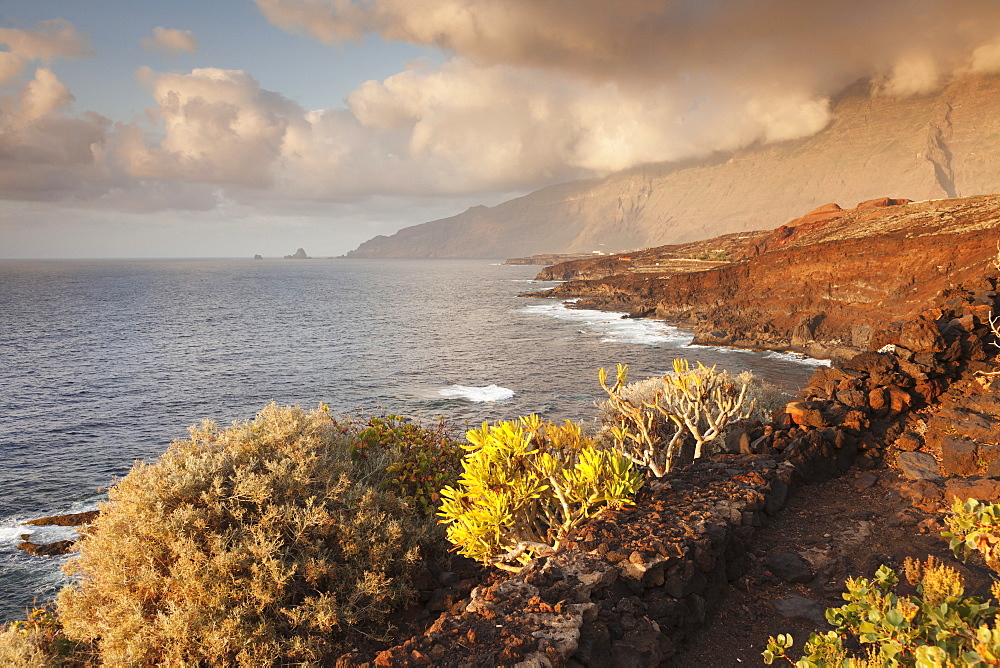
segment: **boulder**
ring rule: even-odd
[[[915,353],[926,352],[939,352],[945,350],[945,342],[936,324],[922,316],[904,322],[900,334],[899,344]]]
[[[889,406],[889,415],[894,417],[909,409],[913,401],[911,394],[904,389],[895,385],[891,385],[886,388],[888,394]]]
[[[941,487],[930,480],[923,479],[919,480],[901,481],[896,488],[901,497],[906,500],[914,506],[927,508],[928,507],[937,506],[943,498],[943,491]]]
[[[814,577],[808,562],[799,555],[792,552],[781,552],[771,555],[767,562],[768,569],[777,577],[785,582],[800,583],[809,583]]]
[[[816,427],[824,427],[829,426],[822,412],[823,403],[815,401],[802,401],[800,402],[791,402],[786,405],[786,413],[790,415],[791,419],[796,425]]]
[[[868,399],[868,404],[872,411],[881,414],[887,413],[889,409],[889,398],[885,389],[880,387],[876,387],[869,392]]]
[[[911,431],[906,431],[897,438],[894,443],[894,447],[903,451],[913,451],[921,449],[923,445],[923,438],[918,434]]]
[[[773,603],[775,610],[784,617],[788,619],[800,619],[811,622],[822,627],[827,627],[825,616],[826,605],[794,594],[791,598],[777,600]]]
[[[897,465],[904,477],[910,480],[937,480],[941,479],[938,463],[932,455],[922,452],[902,452],[897,455]]]
[[[989,478],[956,478],[945,481],[945,501],[949,506],[957,499],[964,502],[971,498],[985,502],[995,502],[1000,501],[1000,480]]]
[[[896,361],[892,356],[884,353],[870,351],[861,353],[855,356],[843,363],[844,370],[853,370],[870,374],[874,372],[890,373],[896,369]]]
[[[866,393],[858,390],[842,390],[836,393],[836,397],[837,401],[851,408],[858,409],[863,409],[868,407],[868,397]]]
[[[980,471],[977,461],[977,443],[959,436],[949,435],[944,438],[941,443],[941,471],[947,476],[951,475],[964,477],[977,475]]]

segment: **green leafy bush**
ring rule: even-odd
[[[659,477],[670,471],[681,446],[687,441],[693,442],[695,459],[704,455],[706,446],[724,435],[726,428],[732,421],[751,417],[756,402],[747,395],[754,386],[763,397],[766,389],[752,374],[744,373],[733,379],[727,372],[699,364],[695,369],[684,359],[673,360],[673,371],[659,378],[628,385],[628,366],[618,364],[615,383],[608,387],[606,370],[599,369],[599,381],[609,398],[601,406],[602,423],[615,448],[640,465],[647,467],[654,476]]]
[[[341,418],[336,421],[341,430],[351,438],[350,452],[355,461],[388,456],[391,462],[386,469],[386,478],[381,485],[413,505],[426,516],[433,517],[440,499],[439,491],[445,486],[452,485],[457,481],[463,454],[462,449],[443,420],[431,429],[414,423],[405,417],[391,414],[386,416],[350,417]]]
[[[971,498],[964,503],[956,499],[951,514],[945,519],[949,530],[941,535],[949,539],[950,550],[965,557],[974,551],[980,553],[989,567],[995,572],[1000,572],[1000,504],[985,504]]]
[[[76,579],[57,596],[58,612],[69,638],[97,643],[102,661],[112,665],[263,665],[324,662],[347,648],[347,629],[377,630],[386,614],[408,602],[414,594],[411,582],[426,524],[395,496],[380,489],[386,461],[355,462],[349,454],[350,441],[337,428],[324,405],[310,412],[271,404],[251,420],[224,429],[209,421],[191,429],[190,439],[177,441],[153,464],[139,463],[111,489],[97,519],[77,545],[79,555],[68,562],[65,571]]]
[[[895,592],[898,576],[886,566],[879,567],[874,579],[848,579],[844,607],[827,609],[826,618],[836,629],[825,633],[813,633],[805,645],[802,659],[793,662],[787,653],[794,643],[787,633],[771,639],[763,656],[769,666],[776,658],[783,658],[801,668],[835,666],[915,666],[922,668],[945,666],[983,666],[1000,664],[1000,629],[995,618],[1000,609],[979,598],[965,596],[963,579],[956,570],[930,557],[926,563],[908,559],[904,565],[907,580],[917,588],[917,596],[898,596]],[[996,542],[1000,504],[986,504],[970,499],[966,503],[956,502],[951,515],[946,520],[951,530],[942,535],[950,539],[954,553],[982,552],[992,570],[997,571]],[[852,658],[843,641],[849,636],[869,649],[866,657]],[[992,589],[993,597],[1000,595],[1000,587],[995,583]]]
[[[467,432],[468,452],[463,461],[463,473],[455,487],[446,487],[441,492],[443,500],[439,514],[447,527],[447,538],[466,556],[502,567],[504,561],[516,560],[523,564],[541,550],[559,548],[583,522],[607,507],[620,507],[629,503],[644,481],[626,457],[600,448],[593,440],[582,435],[580,426],[567,421],[564,425],[543,423],[536,414],[516,421],[500,422]]]

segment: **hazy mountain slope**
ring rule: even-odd
[[[809,138],[742,150],[725,160],[706,161],[696,166],[652,165],[619,173],[602,180],[580,181],[546,188],[491,208],[476,207],[456,216],[403,229],[390,237],[380,236],[364,243],[348,257],[509,257],[552,252],[586,252],[597,249],[613,251],[688,241],[738,231],[773,227],[823,203],[835,201],[847,206],[886,194],[918,200],[1000,192],[1000,77],[969,77],[953,83],[936,95],[905,99],[869,96],[867,86],[858,85],[845,92],[835,104],[833,121],[825,130]]]

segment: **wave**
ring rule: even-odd
[[[817,367],[822,366],[831,366],[831,360],[825,359],[812,358],[797,352],[763,351],[749,349],[697,344],[692,344],[688,347],[711,350],[715,354],[726,356],[742,354],[760,356],[764,359],[776,360],[784,362],[789,362],[800,365]]]
[[[583,309],[571,309],[565,305],[578,300],[572,299],[559,302],[531,305],[519,309],[521,312],[548,316],[577,323],[581,326],[580,333],[600,336],[601,343],[615,343],[656,346],[663,344],[682,346],[690,342],[691,336],[689,332],[656,320],[627,318],[627,314],[622,312],[611,312]]]
[[[824,359],[812,358],[800,353],[769,351],[764,357],[766,358],[790,361],[809,366],[831,366],[832,362],[828,359]]]
[[[513,398],[516,394],[513,390],[493,384],[487,386],[479,387],[458,385],[456,384],[439,390],[438,394],[443,397],[451,399],[462,399],[476,403],[501,401]]]

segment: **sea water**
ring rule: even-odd
[[[782,355],[688,346],[691,333],[651,320],[622,319],[623,314],[575,310],[564,302],[517,296],[554,285],[532,280],[538,268],[468,260],[149,260],[140,261],[0,261],[0,622],[23,617],[26,605],[51,599],[64,581],[58,569],[66,557],[32,557],[15,548],[24,533],[37,543],[72,537],[72,528],[24,526],[26,519],[93,509],[107,487],[137,460],[152,461],[191,425],[208,418],[224,424],[251,417],[269,402],[310,407],[324,401],[336,412],[391,412],[429,421],[443,415],[458,431],[478,423],[536,413],[553,420],[593,420],[602,395],[596,369],[627,363],[633,380],[664,373],[678,355],[738,372],[747,368],[791,393],[801,386],[813,369],[809,362]]]

